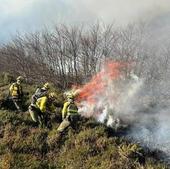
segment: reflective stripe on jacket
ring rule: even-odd
[[[77,115],[78,113],[78,109],[75,103],[65,102],[62,110],[62,116],[63,120],[67,115]]]
[[[12,97],[16,97],[17,98],[22,96],[23,95],[22,86],[16,83],[13,83],[10,87],[9,89],[10,93],[10,94]]]
[[[70,103],[67,109],[67,115],[74,115],[78,114],[78,109],[75,103]]]

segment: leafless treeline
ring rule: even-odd
[[[99,24],[97,24],[87,28],[81,27],[71,27],[63,25],[57,27],[51,32],[46,30],[41,32],[34,33],[30,33],[26,35],[19,35],[9,43],[0,47],[0,71],[9,72],[15,75],[20,74],[24,76],[30,81],[39,82],[43,82],[47,80],[54,82],[57,85],[64,88],[73,83],[80,83],[88,79],[101,68],[104,60],[109,59],[133,62],[133,68],[136,74],[146,77],[148,82],[152,81],[152,82],[170,78],[170,63],[169,58],[170,50],[168,49],[168,45],[160,47],[158,42],[155,46],[149,44],[153,41],[155,45],[154,38],[152,41],[147,33],[147,29],[145,25],[130,25],[125,28],[118,28],[113,25],[104,26]]]

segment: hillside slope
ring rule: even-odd
[[[164,165],[159,163],[154,153],[147,153],[138,145],[129,142],[125,139],[123,137],[117,136],[117,134],[113,129],[109,128],[102,124],[96,122],[95,120],[83,118],[79,122],[76,129],[69,128],[63,135],[60,135],[55,131],[60,123],[60,109],[57,110],[56,114],[52,114],[51,118],[53,126],[53,130],[41,129],[35,127],[28,112],[26,111],[22,113],[18,114],[11,110],[4,110],[0,110],[0,169],[76,169],[74,168],[81,169],[127,169],[161,169],[168,168]],[[2,85],[0,89],[2,97],[7,93],[8,85],[4,86]],[[34,87],[26,85],[25,88],[29,91],[33,91]],[[28,104],[28,99],[31,93],[27,96],[26,103]],[[60,97],[58,100],[62,100]]]

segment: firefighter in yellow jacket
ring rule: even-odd
[[[62,120],[63,120],[62,122],[59,126],[57,130],[57,131],[62,133],[66,128],[70,126],[75,127],[77,122],[79,119],[78,108],[76,104],[75,103],[74,99],[74,95],[70,94],[68,95],[67,96],[67,100],[64,104],[62,111]]]
[[[21,84],[23,80],[23,78],[24,77],[21,76],[17,77],[16,82],[11,85],[9,89],[9,96],[13,102],[18,112],[22,112],[22,107],[23,91],[22,86]]]
[[[56,108],[53,103],[55,101],[56,97],[55,93],[52,92],[47,95],[41,97],[37,99],[36,103],[34,104],[36,105],[32,105],[32,104],[29,106],[29,110],[31,117],[34,122],[36,122],[36,124],[43,128],[45,127],[50,128],[52,127],[51,124],[49,117],[49,113],[52,112],[54,112]]]

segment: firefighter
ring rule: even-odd
[[[39,88],[39,86],[33,95],[31,99],[31,105],[35,105],[38,98],[40,98],[44,96],[47,96],[48,93],[50,88],[50,85],[47,81],[42,88]]]
[[[16,82],[11,85],[9,89],[9,96],[13,103],[14,103],[15,107],[16,108],[18,112],[22,112],[23,111],[22,108],[23,95],[23,91],[21,83],[22,83],[24,79],[22,76],[18,76],[20,77],[17,77]]]
[[[73,128],[75,127],[77,122],[79,119],[78,108],[76,104],[75,103],[74,99],[74,95],[70,94],[68,95],[67,96],[67,100],[64,104],[62,111],[62,120],[63,120],[59,126],[57,130],[60,133],[62,133],[67,127],[72,126]]]
[[[37,99],[36,103],[34,105],[30,105],[29,108],[29,112],[31,116],[32,119],[36,124],[37,125],[42,128],[47,128],[51,129],[52,127],[49,116],[51,112],[55,112],[55,108],[54,104],[53,104],[56,98],[56,94],[52,92],[47,95],[41,97]]]

